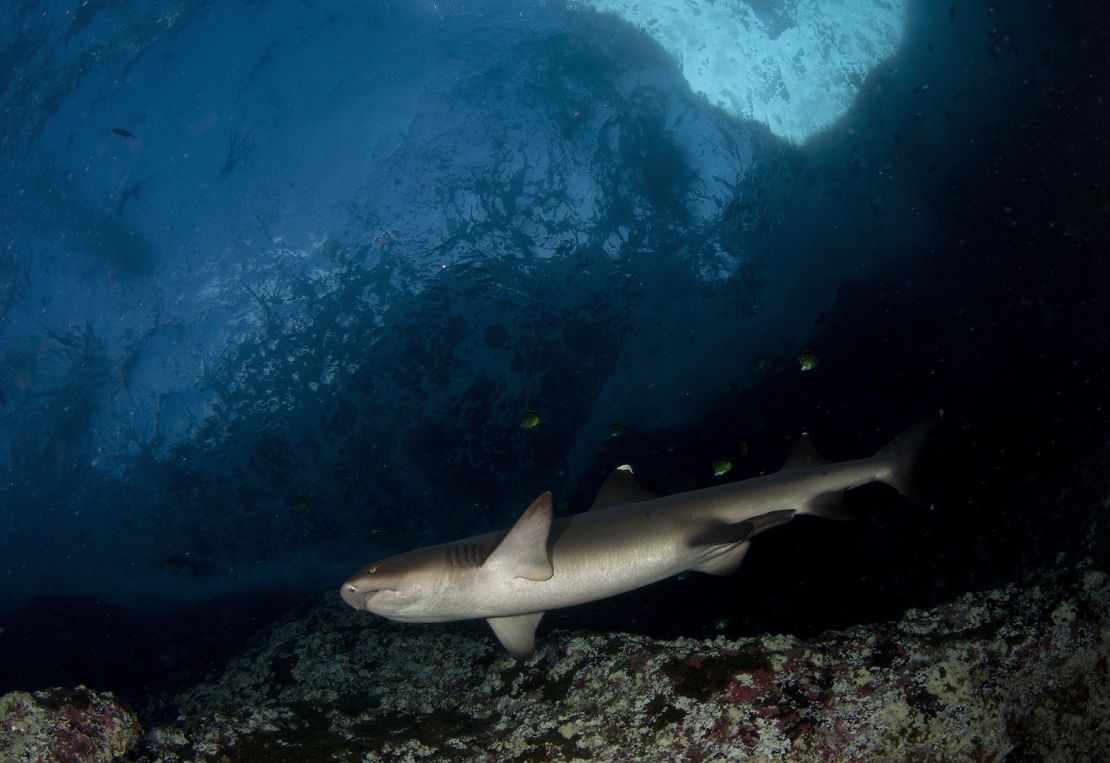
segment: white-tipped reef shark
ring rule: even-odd
[[[691,570],[722,576],[737,570],[756,535],[802,514],[838,519],[849,518],[839,506],[843,491],[876,481],[892,486],[911,499],[920,502],[910,476],[917,456],[935,422],[933,418],[914,426],[871,457],[829,464],[816,453],[807,435],[801,436],[780,472],[728,484],[661,497],[641,488],[627,467],[618,468],[606,479],[590,511],[554,519],[551,492],[540,494],[508,531],[492,532],[404,553],[367,566],[343,584],[339,594],[352,607],[404,622],[439,622],[485,618],[504,647],[517,659],[528,658],[535,650],[535,630],[545,611],[611,597]]]

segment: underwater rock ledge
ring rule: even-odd
[[[0,697],[0,759],[6,763],[74,763],[109,763],[121,759],[136,746],[142,732],[138,719],[109,693],[95,692],[82,685],[72,689],[52,689],[33,692],[11,692]]]
[[[0,699],[0,757],[7,761],[122,760],[165,763],[184,761],[647,760],[1110,760],[1110,581],[1102,570],[1082,569],[1040,576],[1028,584],[969,594],[933,610],[908,610],[902,620],[856,627],[806,640],[772,635],[735,639],[657,641],[629,634],[546,633],[533,659],[516,664],[482,628],[407,626],[378,620],[339,605],[331,591],[309,610],[289,616],[232,663],[220,678],[180,695],[177,720],[150,728],[140,744],[135,719],[106,696],[85,690],[9,694]],[[74,757],[68,742],[78,730],[95,755]]]
[[[1110,447],[1071,470],[1068,479],[1033,500],[1046,506],[1046,522],[1072,524],[1060,539],[1073,553],[1057,557],[1055,570],[1031,572],[1022,582],[966,594],[933,609],[908,609],[900,619],[826,632],[807,640],[785,635],[664,641],[633,634],[542,631],[535,657],[518,664],[502,650],[484,622],[402,625],[354,611],[331,589],[262,633],[219,677],[181,693],[170,705],[146,709],[173,720],[152,724],[145,730],[112,695],[80,687],[0,696],[0,759],[7,763],[122,761],[134,763],[337,761],[907,761],[1110,761],[1110,583],[1108,557]]]
[[[221,678],[180,695],[178,720],[151,728],[126,760],[165,763],[184,761],[423,760],[483,761],[774,760],[1110,760],[1110,580],[1087,562],[1077,570],[1041,575],[1025,585],[967,594],[933,610],[909,610],[900,621],[860,626],[806,640],[773,635],[736,639],[658,641],[629,634],[546,633],[534,658],[515,664],[482,628],[407,626],[374,619],[339,605],[331,591],[309,610],[290,616],[230,665]],[[15,755],[6,716],[0,746],[4,760],[32,760]]]

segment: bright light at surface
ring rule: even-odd
[[[895,52],[902,39],[905,13],[903,0],[751,0],[747,3],[709,0],[669,0],[665,2],[645,2],[641,0],[574,0],[575,4],[615,15],[643,30],[679,61],[688,85],[714,105],[739,118],[761,121],[776,135],[799,145],[846,114],[868,73]]]

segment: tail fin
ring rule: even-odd
[[[897,437],[876,454],[875,459],[886,467],[885,476],[881,480],[896,489],[907,498],[922,506],[931,507],[932,503],[918,487],[913,477],[914,468],[921,450],[943,414],[942,410],[938,414],[916,424]]]

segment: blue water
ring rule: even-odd
[[[933,470],[937,509],[926,515],[887,493],[863,492],[861,529],[803,527],[748,561],[766,596],[720,604],[730,580],[706,582],[718,612],[699,601],[677,619],[699,634],[725,617],[739,627],[822,627],[938,600],[980,582],[1002,579],[1059,549],[1030,531],[1012,502],[1025,480],[1055,474],[1106,439],[1107,301],[1105,152],[1097,140],[1108,119],[1092,73],[1100,46],[1081,8],[857,1],[840,16],[821,4],[752,2],[744,36],[706,26],[679,52],[672,32],[699,17],[645,19],[555,2],[9,4],[0,27],[0,543],[0,614],[37,602],[92,596],[108,606],[165,614],[223,597],[290,597],[335,585],[372,558],[509,524],[537,493],[551,488],[564,511],[585,509],[606,471],[631,461],[646,484],[665,493],[713,483],[712,461],[731,458],[734,479],[776,468],[802,428],[833,458],[867,455],[912,422],[943,407],[947,420]],[[666,615],[690,597],[663,587],[624,599],[621,626],[682,632]],[[586,609],[580,622],[606,628],[606,611]],[[812,349],[820,364],[803,374],[796,356]],[[520,427],[526,409],[540,414],[539,427]]]

